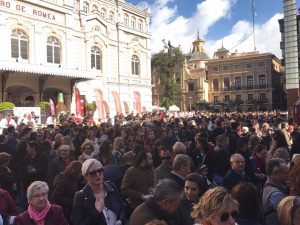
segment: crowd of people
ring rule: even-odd
[[[191,225],[199,224],[212,225],[300,225],[300,128],[283,112],[211,113],[198,111],[193,113],[175,113],[156,112],[142,114],[118,115],[113,118],[101,123],[89,120],[76,120],[74,115],[44,127],[32,127],[27,123],[8,123],[0,136],[0,224],[35,225]]]

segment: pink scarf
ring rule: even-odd
[[[45,207],[41,212],[36,211],[30,204],[28,208],[28,213],[31,219],[33,219],[36,224],[39,225],[44,225],[45,219],[46,216],[51,206],[48,200]]]

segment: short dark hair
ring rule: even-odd
[[[280,167],[281,164],[286,164],[286,163],[283,159],[279,158],[272,158],[274,159],[270,159],[267,164],[266,167],[266,172],[268,176],[272,175],[275,169],[275,168]]]
[[[204,177],[197,173],[192,173],[188,175],[187,175],[185,179],[185,181],[195,182],[198,186],[200,192],[203,193],[208,189],[208,187],[206,179]]]
[[[136,158],[133,164],[134,167],[139,167],[141,165],[142,161],[147,159],[147,152],[145,151],[140,151],[136,156]]]
[[[160,201],[166,199],[172,201],[176,200],[181,192],[181,191],[178,185],[175,181],[168,179],[161,179],[163,180],[159,180],[159,181],[155,187],[155,190],[153,198],[156,201]]]

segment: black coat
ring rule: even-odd
[[[34,181],[44,181],[46,180],[47,168],[47,159],[45,155],[41,153],[37,153],[35,157],[31,158],[30,156],[26,156],[19,170],[19,178],[23,184],[24,190],[27,190],[27,187]],[[36,171],[32,173],[28,173],[28,168],[29,166],[33,167]]]
[[[55,178],[53,186],[52,200],[58,205],[62,206],[64,213],[64,214],[68,221],[70,221],[70,219],[72,208],[74,196],[76,192],[80,190],[78,178],[69,174],[65,172],[63,172],[58,175]]]
[[[82,190],[76,193],[74,199],[73,203],[72,216],[72,221],[73,225],[106,225],[106,221],[103,212],[99,213],[95,207],[95,198],[92,190],[90,186],[86,185]],[[124,203],[121,198],[120,194],[115,186],[112,182],[105,182],[104,180],[103,184],[107,192],[107,194],[104,200],[105,207],[114,212],[117,216],[117,220],[121,220],[121,221],[125,222],[126,218],[125,219]]]

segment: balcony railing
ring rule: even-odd
[[[230,91],[245,90],[260,89],[268,89],[269,87],[269,85],[267,84],[261,84],[259,85],[252,85],[238,86],[234,86],[234,85],[229,88],[225,89],[227,90],[224,89],[223,91],[227,91],[232,90]]]

